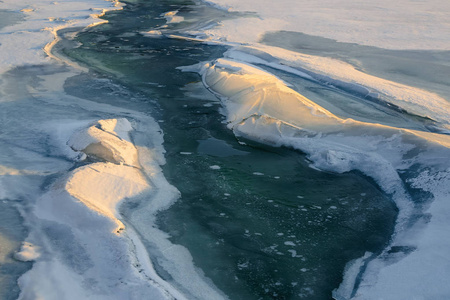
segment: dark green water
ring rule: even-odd
[[[340,284],[345,265],[348,261],[360,257],[367,251],[377,252],[385,246],[392,232],[397,210],[389,199],[369,180],[356,173],[340,174],[325,173],[310,168],[304,154],[288,149],[270,147],[245,141],[238,141],[222,122],[223,118],[218,111],[219,106],[207,91],[199,89],[187,94],[186,84],[192,88],[201,80],[196,74],[184,73],[175,68],[220,57],[225,48],[182,40],[143,37],[139,32],[151,30],[164,24],[161,13],[177,9],[189,22],[173,25],[173,32],[182,31],[184,27],[229,17],[209,6],[197,6],[187,1],[136,1],[127,5],[123,11],[112,12],[105,15],[110,24],[98,26],[79,34],[77,40],[82,46],[62,49],[65,54],[91,68],[92,72],[75,77],[66,82],[65,89],[67,93],[96,101],[132,108],[152,115],[159,121],[164,134],[167,164],[163,167],[166,179],[181,192],[181,198],[169,209],[158,215],[158,226],[170,234],[172,242],[186,247],[191,253],[197,266],[231,299],[330,299],[332,290]]]

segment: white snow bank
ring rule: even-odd
[[[379,124],[371,124],[349,119],[341,119],[290,88],[282,81],[273,75],[252,65],[229,59],[219,59],[211,63],[202,64],[181,68],[186,71],[196,71],[200,73],[205,86],[222,100],[223,112],[227,119],[228,127],[235,130],[239,126],[243,128],[259,122],[271,122],[269,119],[289,125],[303,131],[305,135],[343,131],[364,126],[367,133],[375,134],[390,135],[400,132],[412,134],[438,144],[446,146],[450,146],[450,136],[446,135],[407,129],[395,128]],[[257,120],[264,116],[264,120]],[[354,130],[354,135],[358,132]]]
[[[393,104],[411,113],[438,121],[450,126],[450,102],[437,94],[418,88],[402,84],[367,74],[357,69],[352,65],[332,58],[322,57],[304,54],[270,46],[259,45],[257,46],[244,46],[231,49],[225,53],[225,57],[244,62],[261,64],[288,72],[301,77],[318,81],[324,84],[329,84],[350,91],[357,93],[362,97],[379,95],[380,99]]]
[[[183,70],[199,72],[206,87],[219,97],[229,127],[236,135],[277,146],[288,146],[305,152],[315,168],[342,173],[357,170],[373,178],[384,191],[391,196],[399,210],[395,231],[389,246],[377,257],[369,254],[348,266],[344,284],[335,293],[336,299],[413,299],[419,296],[425,299],[442,299],[449,294],[448,286],[444,282],[450,275],[450,261],[447,257],[450,241],[446,228],[450,227],[450,222],[447,217],[450,207],[448,200],[450,193],[447,182],[450,177],[450,161],[441,159],[450,157],[450,136],[446,135],[374,124],[339,118],[289,88],[278,78],[251,65],[227,59],[220,59],[214,62],[188,67]],[[414,187],[430,193],[435,198],[427,212],[432,216],[430,220],[419,220],[414,227],[410,226],[417,208],[406,191],[399,173],[416,164],[444,170],[432,176],[426,170],[412,181]],[[354,286],[362,264],[366,267],[360,287]],[[396,253],[395,249],[414,249],[413,254]],[[418,153],[413,157],[409,156],[412,150]],[[351,297],[356,288],[356,296]]]
[[[70,174],[65,187],[66,191],[72,196],[82,202],[91,209],[109,217],[115,220],[118,225],[117,232],[125,226],[118,220],[119,216],[116,210],[119,203],[123,200],[137,195],[150,188],[148,183],[138,169],[128,166],[109,163],[94,163],[77,169]]]
[[[23,13],[26,18],[24,22],[5,27],[0,30],[0,74],[18,66],[40,64],[46,62],[52,45],[56,37],[56,31],[64,28],[85,27],[103,23],[106,21],[97,18],[109,10],[121,9],[122,4],[115,0],[89,0],[67,1],[39,0],[41,1],[25,0],[3,0],[1,8]],[[43,52],[45,47],[47,52]]]
[[[21,261],[32,261],[37,259],[40,255],[40,247],[34,245],[28,242],[23,242],[19,251],[14,254],[14,258]]]
[[[120,119],[100,120],[95,124],[86,129],[81,130],[72,136],[68,142],[68,145],[74,150],[84,152],[86,155],[95,157],[107,161],[120,164],[125,164],[131,166],[138,167],[137,156],[137,151],[135,147],[130,141],[128,131],[132,129],[131,125],[128,120],[122,118]]]
[[[342,42],[355,43],[389,49],[407,49],[450,50],[450,2],[438,0],[420,1],[400,0],[396,1],[384,0],[369,1],[325,0],[316,1],[298,0],[284,0],[280,1],[264,0],[203,0],[229,11],[250,12],[256,13],[257,17],[251,18],[241,18],[223,21],[222,26],[207,30],[209,37],[226,38],[229,42],[250,43],[257,43],[264,33],[282,30],[300,32],[332,39]]]
[[[100,120],[96,124],[76,133],[69,139],[68,144],[72,149],[83,152],[87,155],[99,158],[105,161],[91,164],[76,169],[70,173],[65,185],[65,191],[91,209],[110,218],[116,222],[118,226],[114,231],[119,232],[124,226],[118,219],[117,206],[123,199],[135,196],[151,187],[139,169],[137,149],[130,141],[129,132],[133,128],[126,118],[116,119]]]
[[[166,19],[166,23],[168,24],[179,23],[184,21],[184,17],[180,16],[177,15],[178,11],[170,11],[163,14],[161,15]]]

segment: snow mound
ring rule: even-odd
[[[102,120],[91,126],[76,133],[69,139],[68,144],[73,150],[83,152],[87,155],[95,158],[114,163],[138,167],[137,156],[137,151],[135,147],[131,142],[128,133],[132,128],[128,120],[121,118],[123,119],[118,119]]]
[[[21,261],[33,261],[40,257],[40,247],[34,245],[28,242],[23,242],[21,247],[19,251],[14,254],[14,258]]]

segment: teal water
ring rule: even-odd
[[[165,178],[181,192],[181,198],[171,207],[158,215],[158,226],[169,234],[172,242],[186,247],[192,255],[195,263],[213,283],[231,299],[330,299],[332,290],[340,284],[345,265],[348,261],[360,257],[367,251],[378,252],[386,245],[392,233],[397,212],[389,198],[372,182],[360,174],[354,173],[337,174],[313,170],[302,153],[290,149],[270,147],[244,140],[237,140],[223,122],[217,102],[207,91],[197,87],[200,79],[197,75],[181,72],[175,68],[221,57],[226,48],[184,40],[143,37],[140,32],[154,29],[164,24],[161,13],[177,9],[188,21],[168,28],[175,33],[200,24],[206,26],[228,16],[211,7],[187,1],[132,1],[122,11],[110,12],[105,17],[110,23],[81,32],[77,37],[78,47],[70,47],[70,43],[61,43],[58,50],[81,64],[88,66],[92,72],[68,79],[64,90],[69,94],[100,102],[136,109],[149,114],[159,121],[164,134],[167,164],[163,167]],[[314,97],[328,97],[317,88]]]

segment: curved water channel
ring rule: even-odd
[[[303,153],[285,148],[275,148],[236,138],[223,122],[217,100],[203,88],[198,75],[182,72],[176,68],[220,57],[226,49],[222,46],[208,45],[194,41],[143,36],[141,32],[153,30],[166,23],[160,14],[177,10],[184,13],[186,22],[170,25],[167,29],[177,33],[191,27],[209,26],[224,18],[235,17],[207,5],[186,1],[128,1],[123,11],[108,12],[104,18],[110,23],[91,28],[79,33],[74,42],[63,40],[55,49],[82,65],[89,67],[90,72],[69,79],[65,84],[66,93],[90,100],[134,109],[149,114],[157,120],[163,132],[166,163],[162,168],[168,181],[179,190],[181,195],[177,202],[168,209],[158,214],[158,227],[170,235],[171,242],[186,247],[191,253],[194,263],[222,291],[231,299],[330,299],[332,290],[339,286],[347,262],[363,256],[366,251],[379,252],[387,243],[392,233],[397,212],[394,205],[371,180],[357,173],[338,174],[322,172],[311,168]],[[305,81],[310,93],[319,98],[327,96],[322,87]],[[124,205],[123,215],[133,225],[132,211],[139,209],[139,205]],[[156,269],[163,278],[170,281],[170,277],[154,259]],[[149,246],[149,254],[152,259],[154,254]]]

